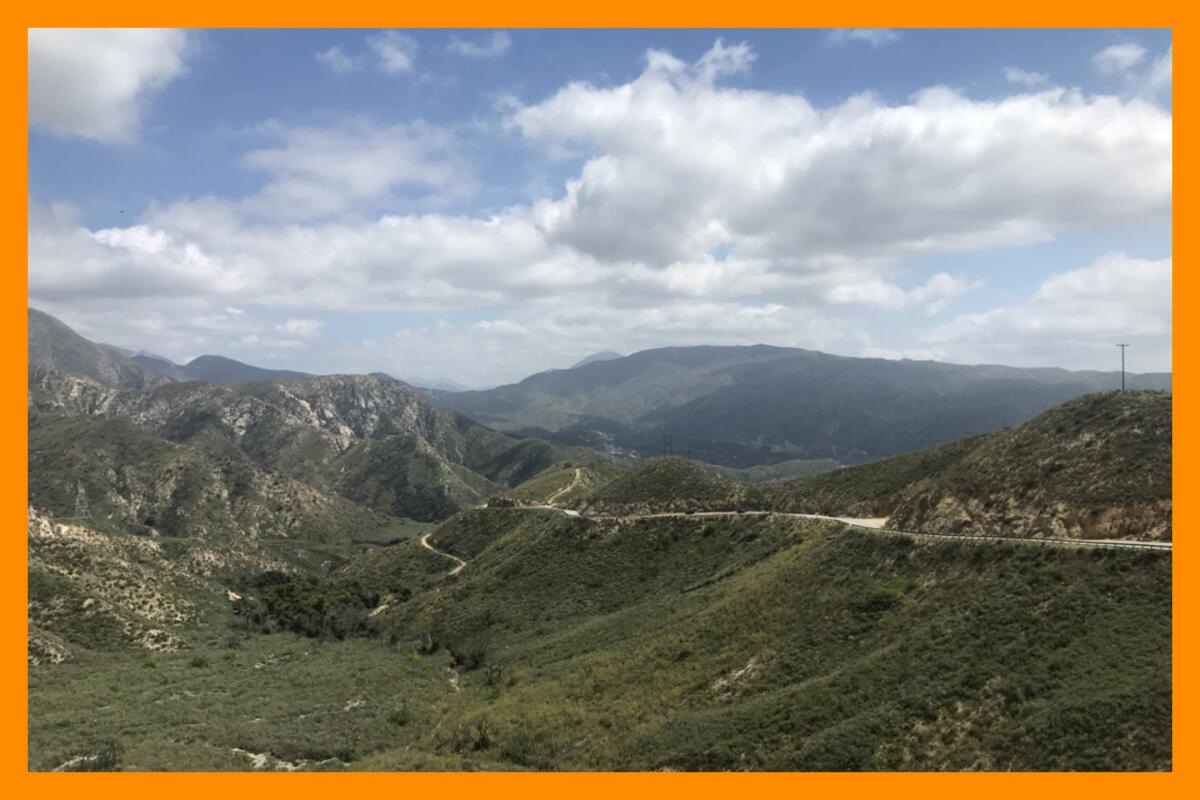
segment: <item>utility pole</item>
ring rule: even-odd
[[[1125,375],[1125,350],[1129,345],[1126,343],[1120,343],[1115,345],[1121,349],[1121,391],[1125,391],[1126,386]]]

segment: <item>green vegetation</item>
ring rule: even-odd
[[[247,769],[255,765],[332,769],[1170,769],[1170,555],[950,541],[933,543],[848,529],[834,523],[778,517],[586,520],[548,511],[509,509],[464,513],[433,534],[438,547],[470,558],[458,578],[434,577],[365,622],[375,635],[338,640],[242,632],[232,607],[225,607],[187,653],[90,653],[57,665],[31,668],[31,768],[47,769],[94,751],[98,736],[120,742],[123,768]],[[389,572],[346,566],[327,582],[296,581],[297,594],[330,592],[351,574],[370,593],[369,575],[396,580]],[[413,542],[364,555],[376,562],[391,549],[418,557]]]
[[[366,634],[369,613],[378,606],[385,595],[378,590],[372,590],[355,581],[320,579],[314,577],[291,575],[271,570],[245,580],[238,587],[244,593],[232,603],[233,612],[244,621],[249,628],[260,632],[287,631],[310,637],[331,636],[340,640],[352,635]],[[402,586],[393,584],[394,588],[385,596],[392,602],[406,600],[412,592]]]
[[[141,370],[31,312],[29,479],[29,768],[36,770],[1166,770],[1171,768],[1171,553],[920,538],[780,514],[690,515],[696,511],[770,510],[882,517],[901,529],[1036,536],[1171,538],[1171,408],[1169,394],[1138,392],[1084,396],[1020,426],[866,464],[779,481],[779,473],[821,467],[796,455],[862,457],[925,436],[936,419],[939,437],[1031,408],[1049,395],[1022,385],[1022,371],[939,372],[946,364],[918,368],[947,404],[904,388],[910,369],[772,348],[688,348],[550,373],[493,394],[516,409],[525,390],[537,390],[530,414],[554,411],[567,439],[614,435],[603,415],[622,413],[614,428],[633,437],[661,425],[731,426],[711,449],[736,461],[751,450],[788,463],[735,473],[673,456],[629,466],[541,439],[514,440],[437,408],[397,381],[363,375],[217,386],[174,382],[145,388]],[[1075,393],[1075,380],[1044,370],[1042,384]],[[845,386],[883,405],[847,409]],[[969,400],[983,409],[972,419],[950,413]],[[886,433],[897,418],[912,421],[912,430]],[[754,416],[762,437],[738,428]]]
[[[933,533],[970,533],[1039,538],[1170,540],[1171,536],[1171,395],[1163,392],[1128,391],[1088,395],[1059,406],[1016,428],[967,438],[928,449],[806,477],[756,484],[729,480],[699,464],[675,457],[652,459],[591,492],[580,505],[591,513],[608,514],[749,509],[855,517],[889,517],[890,528]]]
[[[571,507],[598,487],[603,486],[629,470],[627,466],[601,461],[580,462],[566,461],[549,467],[528,480],[500,495],[501,502],[506,498],[517,504],[552,504],[564,507]]]
[[[92,526],[108,531],[171,536],[225,536],[248,533],[266,539],[287,538],[334,542],[355,539],[390,540],[408,535],[407,521],[374,513],[337,495],[325,493],[256,465],[240,452],[175,444],[153,435],[123,419],[59,416],[31,411],[29,418],[29,503],[64,519],[75,515],[79,489],[82,485]]]

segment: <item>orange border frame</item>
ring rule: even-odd
[[[609,0],[593,10],[542,0],[514,0],[503,5],[467,0],[433,10],[371,0],[333,6],[311,2],[211,0],[194,9],[178,9],[145,0],[130,0],[106,5],[60,0],[51,8],[1,10],[0,82],[16,111],[3,127],[3,223],[9,265],[0,284],[0,350],[3,360],[0,419],[22,420],[9,434],[0,465],[0,507],[5,521],[0,576],[2,708],[0,779],[13,796],[50,798],[85,792],[94,797],[160,797],[213,799],[214,794],[285,791],[300,797],[320,797],[331,791],[381,794],[483,792],[492,798],[595,797],[684,793],[695,799],[746,793],[768,796],[804,793],[902,797],[1011,800],[1012,794],[1086,793],[1089,799],[1196,794],[1195,773],[1197,692],[1191,681],[1175,682],[1173,702],[1173,772],[1165,774],[854,774],[470,774],[358,773],[265,775],[241,773],[87,774],[27,773],[26,546],[16,533],[25,526],[27,506],[26,415],[27,197],[26,52],[28,27],[83,26],[284,27],[836,27],[889,25],[895,27],[1169,27],[1180,46],[1173,69],[1183,73],[1174,105],[1174,121],[1186,130],[1191,120],[1190,14],[1172,2],[1145,0],[1133,7],[1108,0],[1017,1],[986,10],[947,0],[916,0],[901,7],[879,0],[831,10],[759,0],[732,6],[712,0],[665,0],[652,5],[634,0]],[[1175,550],[1173,673],[1186,676],[1195,664],[1196,635],[1187,623],[1199,608],[1195,588],[1196,562],[1188,531],[1198,515],[1186,488],[1194,484],[1196,428],[1186,412],[1174,424],[1176,529],[1184,531],[1181,547]],[[1189,364],[1196,328],[1184,314],[1174,335],[1174,395],[1187,410],[1193,397]],[[1186,223],[1189,193],[1185,185],[1175,199],[1174,252],[1186,264],[1192,230]],[[1193,268],[1174,273],[1174,306],[1179,309],[1200,298]],[[1174,174],[1191,178],[1195,168],[1188,148],[1174,156]]]

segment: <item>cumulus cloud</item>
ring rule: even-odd
[[[511,36],[506,31],[494,31],[486,41],[479,43],[452,36],[447,48],[448,52],[470,58],[483,59],[500,57],[510,49],[512,42]]]
[[[1124,43],[1110,46],[1096,53],[1092,59],[1095,67],[1101,74],[1112,75],[1126,72],[1141,62],[1146,53],[1146,49],[1134,43]]]
[[[265,186],[242,197],[185,199],[152,208],[131,226],[98,230],[86,229],[66,208],[30,205],[29,292],[34,304],[86,311],[111,342],[136,344],[130,319],[169,326],[179,333],[156,335],[179,353],[237,345],[257,353],[305,342],[334,361],[326,369],[380,369],[443,377],[462,353],[452,375],[480,382],[508,381],[553,362],[568,364],[589,352],[675,344],[771,342],[860,354],[875,346],[854,337],[855,315],[887,312],[919,319],[944,315],[979,282],[950,272],[906,280],[906,263],[912,256],[1030,243],[1074,231],[1171,218],[1171,119],[1169,111],[1137,97],[1106,97],[1052,89],[981,102],[944,88],[931,88],[893,105],[867,94],[820,108],[798,95],[730,87],[730,80],[753,66],[751,47],[720,42],[694,63],[652,50],[640,75],[614,87],[572,82],[537,103],[510,102],[503,111],[507,129],[547,155],[567,148],[580,159],[559,191],[530,203],[468,216],[396,204],[410,194],[433,199],[473,184],[454,133],[416,122],[388,125],[361,118],[326,128],[268,124],[256,132],[270,141],[245,155],[244,165],[265,175]],[[985,356],[1024,315],[1060,315],[1065,304],[1041,298],[1025,307],[938,323],[936,341],[887,342],[888,348]],[[452,321],[412,327],[335,353],[320,328],[282,328],[333,314],[371,312],[447,315]],[[262,306],[278,310],[271,325],[231,310]],[[1031,333],[1022,346],[1048,353]],[[154,321],[141,311],[148,306],[163,312]]]
[[[550,240],[607,261],[637,261],[663,266],[725,248],[744,259],[772,258],[777,270],[805,271],[833,258],[896,259],[921,253],[1036,242],[1070,227],[1098,227],[1119,220],[1165,216],[1170,212],[1171,118],[1165,110],[1136,99],[1090,97],[1062,88],[979,102],[944,87],[921,91],[905,104],[889,106],[866,94],[822,110],[796,95],[721,87],[704,60],[688,66],[664,54],[652,54],[641,76],[613,88],[574,82],[540,103],[519,108],[510,115],[510,126],[551,153],[565,148],[590,156],[559,198],[537,204],[537,222]]]
[[[856,29],[836,29],[829,32],[827,37],[832,44],[843,44],[855,42],[866,43],[874,47],[896,42],[900,39],[900,33],[896,30],[884,28],[860,28]]]
[[[60,138],[76,137],[107,143],[128,143],[138,139],[150,99],[183,73],[190,47],[186,32],[172,29],[28,29],[28,116],[30,126]]]
[[[338,74],[343,74],[360,69],[362,65],[362,57],[353,57],[345,53],[340,46],[333,46],[326,50],[315,53],[315,59],[321,64]]]
[[[395,30],[387,30],[366,38],[367,46],[374,55],[379,69],[388,74],[397,74],[407,72],[413,69],[419,48],[417,42],[413,37]]]
[[[1172,259],[1146,260],[1113,253],[1085,267],[1053,275],[1046,279],[1026,302],[981,313],[963,314],[932,330],[927,342],[941,347],[956,359],[1020,365],[1096,369],[1111,369],[1117,363],[1114,343],[1131,342],[1131,355],[1137,354],[1138,371],[1170,370],[1172,318]]]
[[[1030,87],[1044,86],[1050,81],[1046,74],[1026,70],[1014,67],[1007,67],[1003,70],[1005,78],[1008,82]]]

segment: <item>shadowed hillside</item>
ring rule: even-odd
[[[980,365],[970,366],[921,361],[841,357],[805,350],[758,345],[747,347],[698,347],[662,348],[531,376],[519,383],[482,391],[437,394],[439,403],[503,431],[534,435],[564,443],[598,446],[611,439],[619,448],[636,450],[643,456],[662,452],[663,437],[670,434],[678,452],[688,448],[696,459],[733,468],[798,459],[832,459],[841,463],[859,463],[1021,423],[1049,408],[1080,395],[1119,387],[1120,374]],[[1170,374],[1129,375],[1130,388],[1170,389]]]

